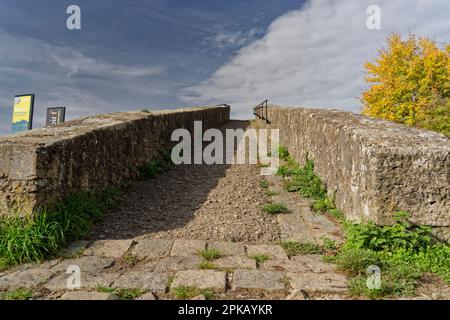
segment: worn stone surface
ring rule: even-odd
[[[139,297],[134,300],[156,300],[156,299],[152,292],[148,292]]]
[[[235,270],[233,278],[232,287],[233,290],[250,289],[272,291],[283,290],[285,289],[285,285],[282,280],[286,275],[286,273],[277,271],[253,270],[247,270],[244,269],[240,270]]]
[[[328,293],[345,292],[347,288],[347,283],[346,278],[344,275],[336,273],[319,273],[308,272],[304,273],[288,273],[288,277],[291,285],[294,289],[300,289],[305,291],[309,293]]]
[[[81,272],[80,277],[80,289],[95,289],[98,287],[110,287],[112,284],[120,275],[119,273],[108,273],[104,272],[90,273],[85,273]],[[54,277],[49,281],[42,286],[46,288],[53,292],[62,291],[70,289],[68,286],[68,280],[71,275],[64,272]]]
[[[116,295],[109,293],[90,291],[71,291],[63,294],[60,299],[63,300],[118,300],[118,298]]]
[[[178,256],[176,257],[169,257],[163,258],[157,261],[154,270],[156,272],[163,272],[178,271],[192,269],[196,269],[202,260],[199,256]]]
[[[319,273],[323,273],[328,272],[332,273],[336,272],[336,266],[333,264],[329,263],[325,263],[323,260],[323,256],[319,255],[299,255],[301,256],[297,256],[291,257],[291,262],[297,264],[301,264],[310,271],[312,272]],[[298,271],[292,270],[288,270],[291,271],[296,272]]]
[[[247,268],[252,269],[256,269],[256,261],[247,257],[243,256],[226,256],[213,261],[213,264],[218,267],[227,269],[229,268],[233,269],[236,268],[245,269]]]
[[[171,252],[171,256],[187,256],[196,255],[200,250],[204,250],[206,247],[206,241],[200,240],[195,240],[177,239],[174,243]]]
[[[55,271],[59,271],[66,272],[69,266],[79,266],[81,273],[89,273],[94,274],[98,272],[102,272],[105,269],[109,268],[114,265],[115,261],[114,258],[95,256],[83,256],[83,257],[71,259],[64,260],[54,266],[51,270]]]
[[[49,206],[70,194],[74,194],[84,191],[99,191],[111,185],[115,185],[137,177],[139,173],[138,168],[150,159],[160,157],[160,151],[175,145],[171,140],[171,133],[178,128],[185,128],[192,132],[195,119],[202,122],[203,129],[217,127],[229,120],[230,106],[210,106],[212,107],[194,108],[150,112],[126,112],[106,114],[68,121],[56,127],[37,129],[15,135],[0,137],[0,215],[15,215],[14,209],[20,208],[19,214],[28,215],[44,206]]]
[[[113,287],[123,289],[146,289],[152,291],[152,292],[163,293],[166,291],[168,283],[169,277],[168,273],[146,272],[135,271],[131,271],[122,275],[114,282]]]
[[[245,251],[245,247],[243,243],[237,243],[221,241],[215,241],[211,242],[208,242],[208,248],[213,248],[218,250],[221,254],[226,256],[230,255],[237,256],[245,256],[246,252]]]
[[[450,226],[450,185],[449,181],[450,159],[450,140],[437,133],[418,129],[391,122],[373,119],[363,116],[336,110],[296,108],[286,108],[270,106],[268,110],[269,125],[258,119],[257,124],[262,127],[267,126],[280,129],[280,143],[288,148],[291,155],[303,165],[306,153],[315,163],[315,170],[326,185],[330,196],[334,195],[337,207],[343,211],[348,219],[355,221],[364,221],[371,220],[379,224],[392,223],[392,212],[403,210],[410,212],[413,222],[434,226]]]
[[[278,245],[247,245],[247,253],[249,257],[256,255],[264,254],[268,256],[270,259],[283,260],[288,260],[288,257],[282,247]]]
[[[289,260],[274,260],[270,259],[260,264],[260,269],[265,270],[283,271],[290,272],[305,272],[310,271],[309,267],[303,263],[295,261]]]
[[[23,288],[33,288],[45,282],[58,272],[47,268],[34,267],[34,268],[27,269],[8,274],[0,278],[0,290],[13,290]]]
[[[169,255],[172,248],[173,242],[172,240],[156,239],[151,239],[145,238],[139,240],[137,245],[133,249],[132,254],[138,258],[157,258],[164,257]]]
[[[100,240],[96,241],[87,248],[84,252],[87,255],[95,255],[107,257],[119,258],[123,256],[130,248],[133,242],[133,239],[126,239],[124,240]]]
[[[84,240],[80,241],[78,241],[74,242],[65,248],[61,249],[59,253],[59,256],[68,258],[82,254],[87,246],[89,242]]]
[[[297,241],[303,243],[315,243],[316,239],[313,234],[311,230],[302,218],[301,214],[281,214],[277,216],[280,227],[281,238],[285,241]]]
[[[220,291],[224,291],[226,287],[226,273],[221,271],[205,270],[188,270],[186,271],[181,271],[177,272],[173,281],[171,285],[171,289],[176,288],[181,286],[194,287],[202,289],[212,289]]]

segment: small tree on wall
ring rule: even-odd
[[[387,39],[387,48],[380,49],[378,56],[374,62],[370,62],[365,65],[366,73],[366,82],[371,85],[362,95],[363,108],[362,113],[368,116],[384,119],[437,131],[450,137],[450,45],[446,45],[444,50],[439,48],[436,43],[426,38],[418,38],[411,34],[405,41],[396,33]]]

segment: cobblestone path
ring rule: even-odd
[[[342,238],[339,228],[324,216],[312,214],[308,200],[284,191],[282,178],[276,176],[262,177],[258,165],[183,165],[174,167],[156,178],[136,183],[126,196],[121,206],[107,214],[104,221],[96,225],[91,235],[83,241],[76,242],[62,252],[58,258],[38,264],[22,265],[0,273],[0,291],[9,291],[24,288],[32,289],[34,299],[114,299],[128,297],[139,299],[233,299],[325,299],[346,298],[346,277],[336,271],[334,264],[324,263],[320,254],[312,254],[288,256],[288,252],[280,244],[282,240],[321,245],[324,237],[339,242]],[[270,215],[262,210],[263,205],[271,201],[282,203],[290,209],[290,214]],[[76,265],[80,272],[80,287],[75,290],[67,289],[75,275],[66,272]],[[221,129],[232,128],[245,128],[249,122],[231,121]],[[261,185],[262,179],[267,179],[269,187]],[[267,190],[272,190],[274,195],[269,196]]]

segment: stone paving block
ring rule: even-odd
[[[317,273],[324,273],[328,272],[332,273],[336,272],[336,266],[333,264],[324,262],[323,260],[323,256],[321,255],[301,255],[297,256],[291,257],[291,261],[295,263],[298,263],[304,265],[309,271]],[[294,272],[298,272],[295,270],[288,270]]]
[[[118,300],[118,298],[116,295],[109,293],[100,292],[92,291],[71,291],[63,294],[60,299],[63,300]]]
[[[115,282],[114,280],[113,288],[126,289],[145,289],[154,292],[162,293],[166,292],[167,287],[169,278],[169,274],[167,273],[148,272],[134,271],[129,271],[120,276]]]
[[[216,266],[220,268],[223,268],[228,269],[226,268],[235,269],[256,269],[256,261],[247,257],[243,256],[227,256],[214,260],[212,263]]]
[[[280,229],[280,234],[283,241],[297,241],[303,243],[315,243],[316,239],[308,225],[302,220],[302,215],[298,214],[282,214],[277,216],[278,221]]]
[[[127,239],[125,240],[100,240],[95,242],[88,247],[84,252],[85,255],[92,255],[108,257],[119,258],[123,256],[130,248],[133,242],[133,239]]]
[[[132,252],[134,256],[135,256],[139,259],[146,258],[160,258],[165,257],[169,255],[172,248],[173,242],[172,240],[158,239],[154,239],[144,238],[139,240],[138,244],[134,247]]]
[[[171,253],[171,256],[188,256],[195,255],[197,254],[199,250],[204,250],[206,247],[206,241],[198,240],[189,240],[179,239],[174,242]]]
[[[290,272],[306,272],[311,270],[304,263],[296,261],[290,260],[274,260],[270,259],[260,264],[260,269],[263,270],[283,271]]]
[[[250,257],[254,255],[263,254],[267,255],[270,259],[283,260],[288,260],[288,257],[282,247],[278,245],[247,245],[247,255]]]
[[[8,274],[0,278],[0,290],[15,290],[21,288],[25,288],[30,289],[34,288],[43,283],[47,281],[53,276],[57,273],[57,271],[45,268],[36,267],[27,269]]]
[[[84,240],[80,241],[77,241],[72,243],[68,246],[67,247],[60,250],[59,255],[59,256],[67,258],[82,254],[89,242]]]
[[[208,242],[208,248],[214,248],[218,250],[222,255],[229,256],[245,256],[246,254],[245,249],[245,245],[242,243],[224,242],[214,241],[212,242]]]
[[[295,289],[303,290],[309,293],[334,293],[345,292],[347,289],[347,283],[346,278],[344,275],[336,273],[319,273],[307,272],[305,273],[288,273],[288,276],[291,286]]]
[[[256,270],[244,270],[240,269],[235,271],[233,276],[232,289],[235,290],[254,290],[277,291],[285,289],[285,285],[283,282],[284,277],[287,276],[285,272],[274,271]]]
[[[139,297],[134,300],[156,300],[156,299],[152,292],[148,292]]]
[[[94,274],[85,273],[81,272],[80,277],[80,289],[96,289],[99,287],[111,287],[112,283],[121,275],[118,273],[111,273],[101,272]],[[61,273],[54,277],[42,286],[53,292],[64,291],[70,289],[68,286],[68,279],[71,278],[71,274],[65,273]]]
[[[63,260],[55,266],[50,269],[59,272],[65,272],[69,266],[79,266],[81,273],[87,273],[94,274],[100,272],[114,265],[115,260],[114,258],[95,256],[83,256],[83,257],[71,259]]]
[[[191,269],[195,269],[201,263],[202,259],[198,256],[190,256],[182,257],[178,256],[176,257],[166,257],[161,259],[157,261],[154,270],[156,272],[166,272],[186,270]]]
[[[221,271],[207,270],[189,270],[185,271],[181,271],[177,272],[173,281],[171,285],[171,289],[182,286],[194,287],[202,289],[212,289],[220,291],[224,291],[226,287],[226,273]]]

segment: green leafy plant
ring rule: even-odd
[[[279,146],[277,152],[278,155],[281,159],[286,160],[288,159],[289,155],[288,149],[284,146]]]
[[[278,203],[268,203],[270,204],[266,204],[263,208],[264,211],[269,214],[278,214],[289,213],[290,211],[285,205]]]

